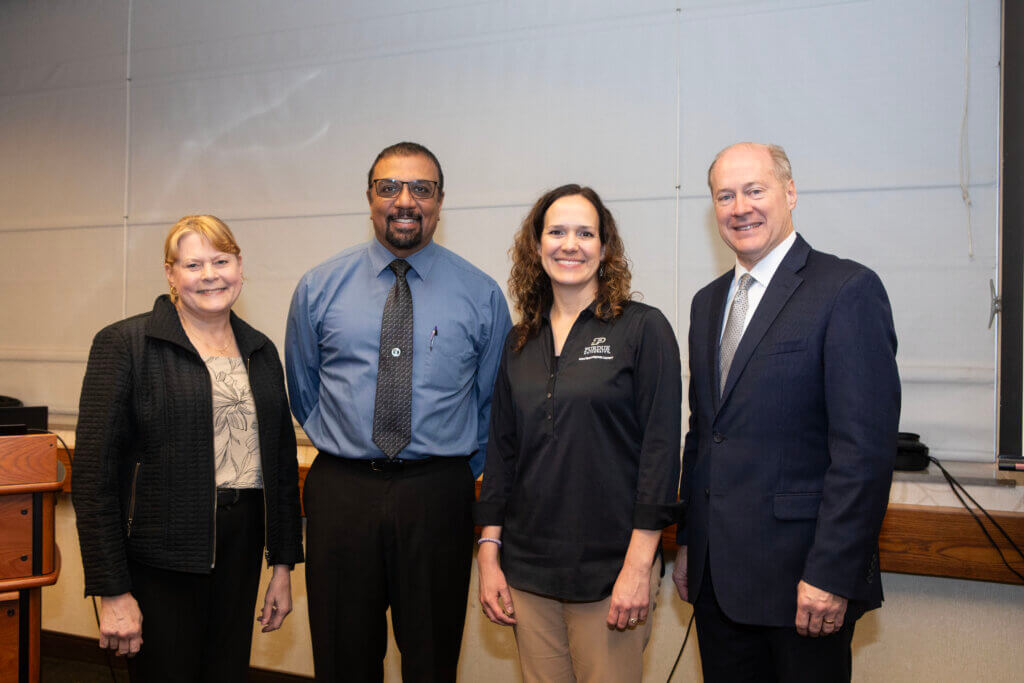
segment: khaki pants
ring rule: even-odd
[[[652,566],[650,585],[650,606],[647,621],[624,631],[608,628],[606,623],[611,597],[595,602],[569,602],[511,588],[517,624],[514,628],[524,683],[640,683],[642,676],[643,651],[649,639],[656,597],[660,586],[661,560],[659,556]]]

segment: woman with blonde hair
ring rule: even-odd
[[[475,512],[476,522],[484,527],[478,551],[480,598],[485,615],[494,623],[514,626],[524,681],[640,682],[643,651],[650,633],[649,616],[661,577],[660,538],[662,529],[676,522],[679,468],[681,380],[678,346],[669,323],[658,309],[630,300],[630,272],[614,219],[593,189],[567,184],[544,194],[535,204],[515,238],[509,291],[521,319],[508,336],[492,400],[490,435],[482,490]]]
[[[100,596],[100,646],[129,657],[133,681],[245,681],[247,676],[255,607],[263,552],[274,570],[258,620],[264,632],[277,629],[291,610],[290,569],[303,559],[297,480],[296,445],[278,353],[272,341],[236,316],[231,309],[242,289],[242,257],[231,230],[215,216],[182,217],[170,230],[164,245],[164,268],[170,292],[157,298],[152,310],[107,326],[93,340],[82,391],[76,437],[73,490],[87,595]]]

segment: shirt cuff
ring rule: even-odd
[[[654,530],[660,530],[677,523],[681,508],[681,502],[667,504],[658,504],[638,503],[634,505],[632,528]]]

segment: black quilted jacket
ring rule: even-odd
[[[85,595],[117,595],[132,590],[126,558],[155,567],[193,573],[209,573],[214,560],[215,506],[212,388],[207,368],[187,337],[167,295],[157,298],[152,311],[113,324],[98,332],[93,342],[82,389],[76,438],[72,488],[85,575]],[[266,508],[266,556],[269,564],[294,564],[303,560],[295,437],[284,389],[283,371],[274,343],[232,313],[231,326],[248,371],[258,418],[259,439]]]

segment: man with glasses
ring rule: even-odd
[[[494,279],[433,241],[444,195],[442,168],[433,153],[417,143],[402,142],[384,149],[369,169],[367,195],[375,239],[338,254],[305,274],[294,293],[287,323],[286,362],[292,411],[319,452],[305,481],[304,504],[307,521],[307,588],[316,680],[381,681],[387,644],[386,610],[390,607],[405,681],[455,681],[464,621],[472,555],[474,482],[484,463],[491,394],[504,340],[511,324],[505,299]]]

